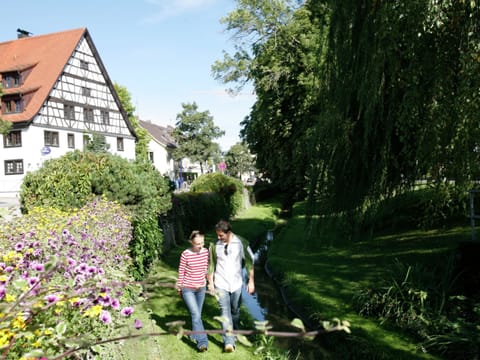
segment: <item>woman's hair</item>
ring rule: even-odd
[[[193,230],[190,235],[189,240],[191,241],[195,239],[195,237],[199,236],[203,236],[203,234],[198,230]]]

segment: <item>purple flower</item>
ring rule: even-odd
[[[44,264],[37,263],[33,263],[31,266],[32,269],[37,271],[42,272],[46,269],[45,268]]]
[[[89,266],[85,263],[82,263],[78,265],[75,270],[77,272],[86,272],[88,267]]]
[[[60,299],[57,295],[53,294],[52,294],[45,296],[45,300],[50,304],[53,304],[59,301]]]
[[[17,243],[15,246],[15,250],[17,251],[21,251],[22,250],[24,246],[23,243],[19,243],[21,242]]]
[[[135,319],[134,321],[134,325],[135,329],[139,330],[139,328],[140,330],[143,326],[142,322],[138,319]]]
[[[39,279],[38,277],[32,277],[28,279],[28,284],[31,286],[33,286],[38,283]]]
[[[109,324],[112,323],[112,319],[110,313],[108,311],[104,310],[102,310],[99,317],[101,321],[105,324]]]
[[[2,284],[0,287],[0,299],[4,299],[3,298],[6,294],[6,289]]]
[[[75,262],[77,261],[71,258],[68,258],[68,265],[72,267],[76,265],[77,262]]]
[[[132,313],[133,315],[134,309],[132,307],[125,307],[121,310],[120,314],[127,317],[130,316]]]
[[[118,299],[114,298],[115,299],[112,299],[110,304],[112,308],[116,310],[120,309],[120,303]]]
[[[110,303],[110,296],[106,295],[104,296],[99,296],[97,300],[99,301],[97,302],[104,306],[108,306]]]

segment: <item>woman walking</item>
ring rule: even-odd
[[[177,290],[182,297],[191,315],[193,331],[204,331],[203,321],[201,317],[203,305],[205,298],[207,273],[209,261],[209,250],[204,247],[204,235],[196,230],[191,233],[189,240],[191,247],[183,251],[180,258],[178,273],[178,278],[176,286]],[[201,352],[207,351],[208,347],[208,336],[203,332],[202,334],[192,334],[191,338],[197,342],[197,349]]]

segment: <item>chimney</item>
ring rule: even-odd
[[[17,37],[18,39],[28,37],[31,35],[32,35],[32,33],[28,31],[18,28],[17,29]]]

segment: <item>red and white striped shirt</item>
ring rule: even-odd
[[[190,288],[198,288],[206,285],[206,278],[209,260],[209,249],[203,248],[198,252],[194,252],[189,249],[184,250],[181,255],[178,271],[177,289],[185,287]]]

